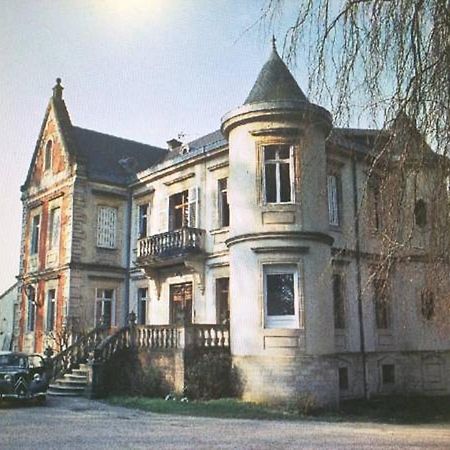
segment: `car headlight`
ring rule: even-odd
[[[33,380],[37,382],[41,380],[41,378],[39,374],[37,372],[35,375],[34,373]]]
[[[10,383],[11,381],[12,383],[12,376],[8,374],[7,373],[4,377],[5,381]]]

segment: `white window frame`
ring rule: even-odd
[[[56,294],[56,288],[50,288],[52,289],[48,289],[46,299],[46,315],[45,328],[47,332],[51,332],[55,330],[56,320],[57,310],[56,312],[57,307]],[[52,302],[54,306],[53,309],[52,327],[50,330],[49,324],[50,314],[51,310],[50,305]],[[54,292],[54,296],[53,298],[49,297],[51,292]]]
[[[217,182],[218,204],[217,202],[218,213],[218,217],[219,221],[218,226],[220,228],[225,228],[229,227],[230,213],[228,198],[228,177],[223,177],[225,178],[218,179]],[[224,225],[224,208],[228,208],[228,224]],[[226,202],[224,202],[224,192],[226,196]]]
[[[328,209],[329,225],[336,227],[340,227],[340,211],[341,207],[340,203],[339,186],[339,176],[335,174],[327,174],[327,189]]]
[[[95,293],[95,313],[94,318],[95,316],[96,325],[98,325],[97,321],[97,317],[100,318],[104,315],[104,304],[105,300],[109,300],[111,303],[111,320],[110,327],[114,327],[116,322],[115,318],[116,290],[113,288],[105,287],[107,288],[96,288]],[[112,291],[112,298],[105,297],[105,291]],[[100,302],[102,310],[98,315],[98,305]]]
[[[137,215],[138,219],[137,223],[138,227],[137,232],[138,239],[144,238],[150,236],[150,229],[149,225],[150,217],[150,204],[148,203],[142,203],[137,205]],[[146,220],[145,235],[142,233],[143,229],[142,223],[145,216]],[[141,214],[141,212],[144,207],[146,207],[146,213],[145,215]]]
[[[300,280],[299,269],[297,265],[288,263],[284,264],[280,263],[281,264],[263,264],[263,286],[264,308],[264,318],[265,328],[289,328],[298,329],[303,322],[303,317],[300,318],[301,301],[300,296]],[[293,274],[294,300],[294,314],[292,315],[273,316],[268,314],[268,304],[267,281],[267,275],[283,275],[286,274]],[[301,312],[303,316],[303,308]]]
[[[40,242],[40,232],[41,218],[40,214],[36,214],[31,217],[31,233],[30,250],[30,254],[34,255],[39,253]],[[37,221],[35,222],[36,217]]]
[[[97,215],[97,247],[103,248],[114,249],[116,248],[117,234],[117,230],[118,208],[109,206],[98,206]]]
[[[262,146],[262,169],[263,191],[263,204],[290,204],[295,203],[295,183],[294,160],[294,146],[287,144],[268,144]],[[279,159],[279,156],[274,160],[265,161],[265,151],[271,147],[289,147],[289,160],[288,158],[289,169],[290,200],[285,202],[281,202],[281,190],[280,164],[276,162],[278,161],[286,163],[287,159]],[[274,164],[276,167],[275,173],[276,195],[276,202],[268,202],[266,188],[267,184],[266,179],[266,164]],[[276,155],[278,155],[279,150],[276,150]]]
[[[137,324],[141,324],[140,309],[140,303],[145,301],[146,305],[146,307],[144,321],[143,325],[147,325],[148,319],[149,298],[149,291],[148,287],[138,287],[137,290],[137,305],[136,312]],[[146,290],[146,296],[142,297],[140,295],[140,291],[142,290]]]

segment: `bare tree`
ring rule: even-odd
[[[284,36],[283,53],[288,62],[295,65],[300,55],[308,60],[301,63],[309,68],[309,91],[317,103],[329,104],[336,124],[345,126],[361,116],[370,124],[382,129],[375,142],[376,151],[368,163],[370,168],[365,196],[374,190],[383,218],[379,235],[379,268],[373,275],[388,281],[399,260],[407,261],[413,253],[424,262],[426,283],[432,288],[442,310],[434,312],[437,317],[448,317],[450,308],[449,266],[450,244],[449,188],[450,106],[450,0],[300,0],[292,18],[282,17],[287,10],[292,11],[292,4],[283,0],[267,0],[262,9],[261,23],[271,27],[290,20]],[[365,219],[372,213],[367,207],[360,209],[360,220]]]

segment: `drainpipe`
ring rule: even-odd
[[[352,161],[353,198],[354,214],[355,244],[356,265],[357,273],[356,275],[357,289],[358,317],[359,321],[360,343],[360,350],[362,358],[363,378],[363,384],[364,398],[368,400],[368,388],[366,366],[367,368],[367,358],[365,344],[365,339],[363,315],[362,298],[361,266],[360,241],[360,227],[358,201],[358,188],[357,181],[356,158],[355,154],[353,152]]]
[[[126,258],[126,270],[125,287],[124,304],[123,308],[124,318],[124,326],[128,325],[128,320],[130,297],[130,281],[131,259],[131,227],[132,205],[132,192],[129,187],[127,190],[127,204],[125,225],[126,229],[126,246],[125,250]]]

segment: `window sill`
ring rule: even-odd
[[[333,225],[329,224],[329,230],[335,232],[340,232],[338,233],[342,232],[342,228],[341,225]]]
[[[107,252],[116,251],[119,249],[115,247],[114,248],[106,247],[96,246],[96,249],[100,251],[105,251]]]
[[[221,227],[223,228],[219,228],[211,230],[208,232],[212,235],[224,234],[229,232],[229,227]]]
[[[275,328],[266,328],[268,327],[264,328],[264,336],[283,336],[288,337],[295,336],[299,336],[305,332],[304,328],[283,328],[279,327]]]
[[[263,212],[268,211],[272,211],[291,212],[295,212],[297,208],[298,204],[294,202],[291,202],[287,203],[272,203],[262,204],[262,210]]]

